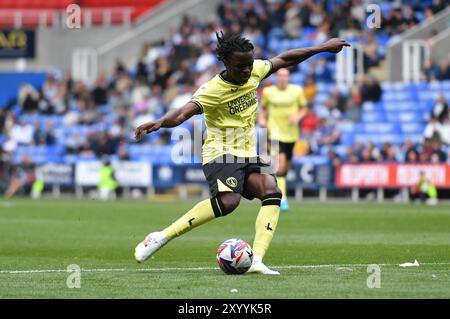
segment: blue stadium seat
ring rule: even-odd
[[[381,122],[385,121],[385,114],[381,112],[363,112],[361,116],[362,120],[362,122]]]
[[[355,137],[355,141],[358,141],[364,144],[369,143],[367,142],[372,142],[377,145],[381,145],[383,143],[388,142],[394,144],[401,144],[405,141],[404,140],[403,136],[399,134],[356,134]]]
[[[420,110],[420,106],[416,104],[418,103],[416,102],[410,101],[406,101],[400,102],[402,101],[397,101],[395,102],[385,102],[383,106],[384,106],[384,110],[387,112],[391,112],[414,111]]]
[[[298,158],[295,158],[293,161],[297,163],[305,165],[305,164],[324,165],[329,163],[329,160],[327,156],[313,155],[309,155],[311,156],[306,156]]]
[[[332,150],[342,158],[345,158],[347,154],[347,148],[350,146],[345,144],[339,144],[341,145],[328,146],[324,146],[320,148],[320,155],[327,156],[328,152],[331,150]]]
[[[450,89],[450,80],[444,80],[446,81],[442,81],[441,84],[443,90],[445,91],[449,91]]]
[[[381,112],[385,109],[384,108],[385,103],[381,102],[375,102],[367,101],[362,104],[362,111],[365,112]]]
[[[407,134],[412,134],[423,133],[425,128],[425,124],[413,122],[409,123],[400,123],[402,133],[406,135]]]
[[[420,101],[436,101],[438,98],[440,94],[440,92],[438,91],[432,91],[427,90],[423,91],[418,91],[418,97]]]
[[[391,133],[400,133],[400,129],[398,125],[395,123],[378,122],[375,122],[371,123],[363,123],[362,126],[362,131],[365,133],[372,134],[372,133],[376,134],[378,133],[382,134]]]
[[[418,144],[423,142],[424,137],[423,134],[409,134],[404,136],[406,141],[406,139],[411,139],[411,140],[414,144]]]
[[[355,134],[353,133],[341,133],[340,139],[340,143],[346,145],[353,145],[355,141]]]
[[[420,112],[386,112],[386,117],[387,121],[392,122],[422,122],[427,120],[429,115],[430,114],[422,112],[418,111]]]
[[[342,122],[337,124],[337,127],[341,133],[353,133],[357,130],[357,126],[358,124],[351,122]]]

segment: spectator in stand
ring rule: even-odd
[[[430,58],[426,60],[424,67],[424,75],[427,82],[436,81],[439,75],[440,69],[439,71],[439,66],[436,64],[432,58]]]
[[[99,132],[94,138],[91,143],[91,148],[97,157],[97,158],[101,158],[105,155],[111,155],[116,153],[116,150],[118,145],[118,141],[110,136],[107,132]]]
[[[108,93],[106,79],[104,74],[102,74],[97,77],[94,88],[91,92],[91,96],[95,104],[95,105],[99,106],[100,105],[104,105],[108,103]]]
[[[448,59],[446,59],[441,62],[439,70],[437,77],[437,80],[442,81],[450,80],[450,65]]]
[[[389,12],[387,17],[383,19],[382,20],[382,29],[386,31],[389,35],[395,35],[400,33],[404,31],[403,29],[405,25],[401,8],[394,8]]]
[[[283,28],[286,33],[290,38],[295,39],[299,37],[301,30],[301,26],[302,22],[300,18],[300,12],[301,8],[294,3],[289,1],[286,5],[286,9],[287,9],[285,14]]]
[[[333,96],[331,96],[325,100],[324,105],[318,108],[317,111],[319,116],[322,117],[326,117],[329,121],[333,123],[337,123],[342,117],[342,115],[341,111],[337,108],[337,104],[336,101]]]
[[[317,82],[327,82],[327,83],[332,81],[332,74],[328,66],[327,61],[325,58],[320,58],[319,60],[311,62],[310,67],[311,69],[312,67],[312,74],[309,75],[313,75]]]
[[[4,132],[6,122],[7,114],[6,110],[0,107],[0,134],[1,136]]]
[[[52,74],[48,73],[47,76],[46,80],[44,83],[42,88],[44,97],[53,105],[54,102],[58,94],[58,84],[55,78]]]
[[[351,96],[347,99],[347,103],[345,107],[345,114],[347,119],[353,122],[358,122],[360,121],[361,113],[361,106],[362,102],[361,98],[360,89],[356,85],[352,87],[351,92]]]
[[[334,88],[331,92],[331,97],[333,105],[333,108],[337,109],[341,113],[343,114],[346,113],[347,101],[347,97],[343,94],[336,88]]]
[[[57,85],[57,90],[56,95],[52,101],[51,100],[51,104],[53,107],[53,112],[57,114],[64,114],[67,110],[67,86],[62,82],[58,82]]]
[[[434,151],[433,147],[432,140],[437,138],[439,137],[435,136],[432,138],[425,138],[423,143],[421,147],[421,150],[419,154],[419,162],[429,162],[431,157],[431,155]]]
[[[412,28],[412,27],[420,22],[416,17],[413,8],[410,6],[408,5],[403,7],[403,22],[402,29],[405,30]]]
[[[78,111],[79,109],[78,118],[78,124],[82,124],[89,125],[95,124],[98,121],[99,115],[94,102],[91,98],[85,98],[87,99],[82,99],[78,101]]]
[[[346,152],[346,162],[348,163],[352,163],[352,164],[360,162],[360,159],[358,155],[354,150],[353,147],[349,146],[348,145]]]
[[[440,135],[442,143],[448,146],[450,146],[450,117],[446,117],[445,119],[444,117],[444,122],[442,123],[441,136]]]
[[[380,152],[379,159],[381,162],[393,163],[397,162],[396,153],[395,149],[394,148],[390,143],[386,142],[384,142],[382,148]]]
[[[327,154],[328,158],[333,168],[335,168],[343,163],[343,161],[339,155],[333,150],[332,149],[327,152]]]
[[[131,160],[131,158],[129,154],[127,149],[127,145],[125,141],[121,140],[118,146],[117,154],[120,161],[127,161]]]
[[[201,73],[205,71],[210,67],[216,65],[216,58],[213,52],[211,45],[207,45],[203,47],[203,52],[199,57],[196,62],[196,71]]]
[[[424,132],[424,138],[427,139],[431,139],[437,135],[439,139],[440,138],[442,134],[442,128],[443,130],[442,124],[437,120],[439,119],[433,115],[435,114],[433,114],[430,119],[430,120],[426,126]]]
[[[36,111],[38,109],[39,93],[33,87],[33,86],[27,83],[24,83],[20,86],[19,90],[18,99],[18,103],[21,107],[24,113],[31,113]]]
[[[31,145],[33,142],[33,126],[29,124],[24,123],[22,120],[17,120],[13,117],[14,123],[9,133],[10,138],[18,145]]]
[[[317,29],[315,33],[310,36],[310,40],[312,41],[313,45],[319,45],[319,44],[324,42],[325,41],[329,38],[329,32],[331,25],[330,21],[326,18],[325,20]]]
[[[363,80],[360,87],[360,91],[362,102],[370,101],[373,102],[377,102],[381,100],[382,94],[382,90],[380,85],[378,81],[374,75],[370,74],[371,75],[368,75],[366,80]]]
[[[304,140],[309,141],[318,127],[318,118],[315,112],[314,111],[311,103],[307,103],[307,107],[305,116],[301,119],[300,126],[301,138]]]
[[[400,151],[402,155],[402,161],[407,162],[408,160],[408,152],[412,151],[416,152],[417,156],[416,156],[418,160],[418,153],[416,147],[413,142],[410,138],[407,138],[404,143],[401,147]]]
[[[447,154],[442,150],[441,145],[441,141],[438,139],[434,139],[431,141],[431,145],[432,151],[429,158],[430,158],[430,162],[435,163],[445,163],[447,159]]]
[[[313,77],[308,77],[306,80],[306,81],[305,85],[303,89],[305,97],[306,98],[308,102],[312,102],[314,99],[317,93],[317,87],[316,85]]]
[[[38,112],[41,114],[45,115],[49,115],[54,114],[54,108],[45,97],[41,89],[39,92],[39,97],[37,105]]]
[[[46,127],[44,128],[43,129],[39,122],[35,122],[34,127],[33,140],[35,145],[52,145],[56,143],[56,139],[52,122],[47,122]]]
[[[68,154],[76,154],[80,153],[83,146],[87,141],[85,137],[79,132],[75,132],[72,134],[68,135],[66,139],[65,138],[65,143],[66,149]]]
[[[408,149],[405,156],[405,162],[408,163],[415,163],[419,162],[419,154],[417,150],[415,149]]]
[[[376,161],[376,158],[373,157],[371,148],[369,147],[367,147],[363,149],[361,157],[360,156],[360,161],[364,163],[367,162],[372,162]]]
[[[158,85],[164,90],[166,87],[168,78],[172,75],[172,70],[168,61],[165,57],[160,57],[156,62],[156,69],[154,78],[152,84],[154,84]]]
[[[432,3],[431,7],[430,9],[434,12],[432,13],[436,13],[440,11],[446,9],[444,8],[448,7],[448,1],[440,0],[433,0]]]
[[[364,70],[366,71],[371,67],[378,66],[381,59],[378,52],[378,46],[375,35],[373,33],[369,33],[367,38],[367,42],[363,46],[363,60]]]
[[[146,105],[145,104],[145,100],[149,97],[151,92],[150,89],[147,84],[145,79],[141,78],[138,78],[135,83],[134,87],[132,88],[131,95],[131,102],[133,106],[134,111],[137,113],[141,113],[146,111],[148,106]]]
[[[446,101],[445,97],[442,95],[440,95],[437,102],[436,103],[433,107],[433,108],[432,112],[431,117],[437,118],[440,123],[443,123],[445,119],[449,118],[449,113],[448,104]]]
[[[313,137],[314,141],[311,146],[314,152],[318,151],[320,147],[327,145],[335,145],[339,143],[340,137],[340,132],[336,126],[328,121],[327,118],[320,118],[318,124],[318,128]]]

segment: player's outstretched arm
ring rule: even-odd
[[[161,128],[170,128],[175,127],[181,124],[190,118],[194,115],[199,113],[199,106],[192,102],[187,102],[183,107],[167,112],[164,116],[157,120],[148,122],[143,124],[136,128],[135,133],[135,139],[140,140],[142,136],[158,130]]]
[[[333,38],[322,44],[317,46],[295,49],[290,50],[286,51],[269,60],[272,62],[272,68],[271,73],[275,72],[281,68],[289,67],[300,63],[312,56],[319,53],[326,52],[333,53],[337,53],[341,51],[344,46],[351,46],[345,40],[337,38]]]

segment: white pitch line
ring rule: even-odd
[[[81,269],[81,272],[154,272],[177,271],[193,271],[214,270],[218,270],[218,267],[188,267],[184,268],[180,267],[169,267],[167,268],[140,268],[136,269],[128,268],[108,268],[86,269]],[[365,267],[371,264],[323,264],[321,265],[286,265],[272,266],[272,268],[277,269],[305,269],[343,267]],[[65,269],[38,269],[34,270],[0,270],[0,274],[22,274],[45,273],[64,273],[69,272]],[[450,265],[450,262],[445,262],[443,263],[422,263],[419,265]],[[399,264],[376,264],[382,266],[399,266]]]

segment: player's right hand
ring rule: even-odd
[[[258,122],[259,127],[261,128],[265,128],[267,127],[267,123],[266,119],[260,118]]]
[[[135,133],[135,138],[136,140],[140,140],[141,139],[143,135],[148,134],[152,132],[156,131],[161,128],[161,123],[158,121],[152,121],[141,125],[136,128]]]

